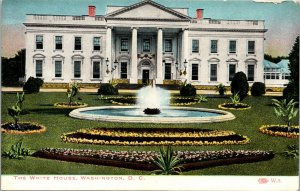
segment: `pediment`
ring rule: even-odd
[[[122,19],[126,18],[131,19],[160,19],[181,20],[185,20],[190,19],[190,17],[172,9],[159,4],[149,0],[147,1],[143,1],[139,3],[126,7],[110,13],[106,15],[106,18],[111,19]]]

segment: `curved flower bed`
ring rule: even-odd
[[[287,125],[264,125],[259,128],[259,131],[265,134],[266,134],[274,136],[280,136],[292,138],[298,138],[299,136],[299,126],[291,126],[290,128],[290,132]]]
[[[21,122],[16,125],[13,123],[12,123],[8,122],[10,123],[5,123],[1,125],[1,131],[2,133],[17,134],[26,134],[41,133],[46,131],[46,127],[45,127],[42,125],[36,123],[28,122]]]
[[[232,103],[224,103],[219,105],[218,104],[218,108],[228,110],[246,110],[251,108],[251,106],[247,104],[243,103],[234,104]]]
[[[123,105],[129,106],[130,105],[135,105],[136,103],[137,97],[133,96],[124,97],[116,96],[113,96],[109,97],[101,98],[99,99],[106,100],[107,100],[111,102],[112,104]],[[170,102],[170,106],[185,106],[192,105],[198,103],[198,101],[196,98],[190,97],[171,97]]]
[[[153,151],[122,151],[100,150],[87,150],[73,149],[51,148],[44,148],[34,153],[33,156],[37,157],[44,158],[67,161],[101,165],[112,166],[134,169],[151,171],[157,169],[157,166],[152,161],[159,156],[159,152]],[[271,151],[262,151],[258,150],[254,151],[240,150],[236,151],[230,150],[222,150],[220,151],[174,151],[174,155],[178,157],[183,167],[182,171],[187,171],[202,168],[216,166],[233,164],[253,162],[273,159],[274,155]]]
[[[87,107],[88,105],[88,104],[80,102],[73,102],[70,104],[67,102],[57,102],[59,103],[55,103],[54,106],[54,107],[58,108],[69,109],[74,109],[78,108]]]
[[[61,137],[63,141],[67,142],[78,143],[96,144],[113,145],[212,145],[235,144],[245,144],[249,143],[250,139],[248,137],[235,134],[235,132],[231,131],[219,131],[195,129],[178,129],[174,128],[170,129],[148,128],[139,129],[127,128],[97,128],[93,129],[82,129],[78,131],[74,132],[66,133]]]

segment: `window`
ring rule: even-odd
[[[74,78],[80,78],[81,76],[81,61],[74,61]]]
[[[217,53],[218,51],[218,46],[217,48],[218,42],[217,40],[211,40],[211,53]]]
[[[121,38],[121,51],[128,51],[129,47],[129,43],[128,38]]]
[[[81,50],[81,37],[75,37],[75,41],[74,45],[75,43],[74,50]]]
[[[142,46],[143,52],[150,52],[150,39],[143,39],[143,48]]]
[[[255,54],[255,41],[248,41],[248,54]]]
[[[229,43],[229,53],[233,54],[236,53],[236,41],[234,40],[230,40]]]
[[[165,63],[165,79],[171,79],[171,64],[169,63]]]
[[[93,40],[93,50],[95,51],[100,50],[100,37],[94,37]]]
[[[199,40],[192,40],[192,53],[198,53],[199,51]]]
[[[247,74],[248,78],[248,81],[254,81],[254,65],[248,65],[248,76]]]
[[[58,50],[62,50],[62,36],[55,36],[55,49]]]
[[[43,77],[43,68],[42,70],[43,64],[43,60],[36,60],[36,77]]]
[[[217,64],[211,64],[210,67],[210,81],[217,81]]]
[[[98,61],[93,61],[93,77],[94,79],[99,78],[100,78],[100,62]]]
[[[62,61],[55,61],[55,77],[62,77]]]
[[[229,81],[233,81],[232,80],[236,72],[236,65],[234,64],[229,64]]]
[[[43,36],[41,35],[36,35],[36,49],[43,49]]]
[[[198,80],[198,64],[192,64],[192,80]]]
[[[127,79],[127,62],[121,62],[121,79]]]
[[[164,52],[172,52],[172,39],[165,39],[164,42]]]
[[[288,80],[290,76],[290,74],[288,73],[283,73],[282,75],[282,79]]]

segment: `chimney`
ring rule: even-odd
[[[197,9],[196,12],[196,18],[199,19],[203,19],[203,9]]]
[[[95,11],[96,7],[94,6],[88,6],[88,12],[90,17],[95,17]]]

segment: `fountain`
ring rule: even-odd
[[[137,98],[137,103],[138,107],[142,109],[145,114],[149,115],[153,115],[160,114],[163,107],[168,107],[170,98],[169,92],[163,89],[159,88],[154,85],[150,86],[148,86],[143,88],[138,91]]]
[[[137,96],[137,106],[111,106],[89,107],[77,109],[73,110],[69,115],[74,118],[94,120],[102,121],[117,122],[142,123],[204,123],[221,122],[235,119],[235,116],[231,113],[227,111],[203,108],[187,107],[169,107],[170,95],[168,91],[158,87],[152,85],[143,88],[138,91]]]

